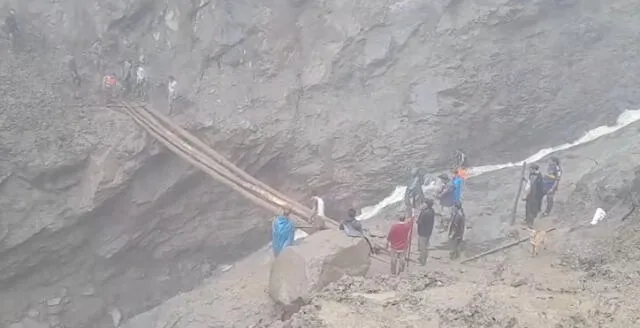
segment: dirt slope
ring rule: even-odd
[[[4,96],[0,106],[0,324],[8,324],[36,311],[38,320],[52,320],[71,327],[110,326],[109,308],[118,308],[125,319],[156,305],[179,292],[192,289],[218,268],[257,249],[268,240],[266,214],[167,153],[117,110],[72,105],[101,103],[95,96],[99,78],[105,71],[120,72],[120,61],[145,55],[155,106],[163,110],[167,75],[176,75],[180,97],[175,118],[252,174],[303,201],[314,188],[327,199],[329,214],[342,213],[347,206],[369,204],[402,180],[410,165],[437,167],[444,165],[453,147],[463,146],[476,163],[500,162],[564,141],[617,116],[625,107],[637,108],[638,3],[634,1],[436,1],[188,1],[184,0],[28,1],[3,0],[3,20],[9,6],[15,8],[21,32],[18,46],[13,47],[4,35],[0,40],[0,93]],[[74,54],[84,81],[79,100],[74,99],[64,58]],[[45,300],[58,300],[65,299],[64,310],[49,314]]]
[[[637,124],[591,143],[560,153],[565,173],[558,197],[558,206],[552,216],[537,220],[537,228],[558,227],[547,236],[546,247],[536,258],[530,258],[530,247],[527,243],[464,265],[449,260],[447,251],[440,249],[446,238],[441,230],[433,237],[431,257],[426,267],[411,265],[409,275],[396,278],[387,276],[388,265],[376,260],[368,278],[346,278],[318,294],[311,303],[287,322],[274,321],[274,307],[266,295],[268,264],[271,256],[265,251],[253,254],[218,279],[213,279],[194,291],[176,296],[166,303],[127,322],[125,328],[162,327],[175,323],[177,318],[181,318],[175,327],[385,327],[399,323],[409,327],[631,327],[639,324],[636,280],[639,276],[640,213],[635,212],[624,221],[620,219],[631,208],[630,191],[638,192],[638,180],[632,176],[638,165],[638,145],[627,141],[636,139],[640,131]],[[529,234],[519,225],[512,227],[507,223],[518,180],[519,168],[502,170],[470,179],[465,197],[470,228],[467,232],[464,256],[469,256]],[[388,208],[381,216],[364,223],[371,230],[385,231],[394,218],[403,208]],[[606,220],[595,226],[571,230],[590,221],[593,212],[601,205],[610,215]]]

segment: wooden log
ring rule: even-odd
[[[531,239],[529,235],[528,237],[522,238],[513,242],[500,246],[484,252],[463,260],[460,262],[461,264],[469,262],[497,252],[514,246],[522,243]],[[547,233],[556,230],[556,229],[557,228],[553,227],[546,230]]]
[[[525,179],[525,177],[526,167],[527,163],[523,161],[521,173],[521,177],[515,200],[511,215],[511,225],[514,225],[516,218],[518,205],[520,201],[520,197]]]

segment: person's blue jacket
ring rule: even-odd
[[[281,253],[284,248],[293,244],[295,233],[295,226],[288,217],[282,216],[278,216],[274,221],[272,227],[272,246],[274,254],[276,257]]]
[[[462,202],[462,191],[464,182],[462,178],[458,176],[454,176],[452,182],[454,189],[453,193],[454,195],[454,201],[457,202]]]

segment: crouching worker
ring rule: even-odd
[[[370,253],[376,253],[376,252],[368,238],[364,234],[364,230],[361,223],[357,220],[356,215],[357,213],[355,209],[352,208],[348,210],[348,217],[340,223],[339,230],[344,231],[347,236],[352,237],[359,237],[364,239],[368,244],[370,248]]]
[[[295,230],[295,226],[289,217],[291,213],[291,209],[284,209],[282,215],[276,217],[272,225],[272,246],[275,258],[283,251],[284,247],[285,248],[292,245],[294,240]]]
[[[407,252],[410,242],[410,233],[411,235],[414,221],[413,219],[406,220],[405,216],[401,216],[398,221],[392,225],[387,236],[387,248],[390,253],[390,267],[392,275],[398,275],[404,271],[406,265],[406,261],[408,256]]]

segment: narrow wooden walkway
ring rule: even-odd
[[[144,104],[121,102],[122,107],[144,130],[174,153],[191,164],[209,175],[216,180],[238,192],[254,203],[276,214],[280,214],[283,208],[290,208],[294,217],[306,224],[312,224],[313,210],[297,202],[245,172],[193,135],[178,125],[169,118]],[[328,227],[337,228],[338,222],[327,217],[322,217]]]

